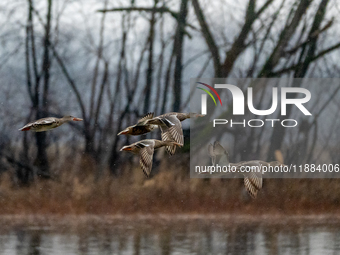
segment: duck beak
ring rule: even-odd
[[[26,131],[30,130],[30,127],[24,127],[20,129],[18,130],[20,131]]]
[[[74,117],[72,120],[75,121],[83,121],[83,119]]]
[[[132,149],[132,148],[128,146],[124,146],[123,149],[122,147],[120,151],[131,151]]]
[[[128,134],[128,130],[124,130],[120,132],[117,134],[117,136],[122,135]]]

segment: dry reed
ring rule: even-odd
[[[112,177],[106,169],[101,176],[97,177],[94,164],[86,160],[81,160],[76,167],[64,164],[57,173],[55,178],[47,180],[36,180],[30,185],[26,187],[20,187],[14,184],[10,171],[2,173],[0,183],[0,214],[56,214],[60,215],[73,214],[97,214],[101,215],[124,214],[135,214],[166,213],[173,214],[188,213],[192,214],[219,213],[265,214],[269,213],[278,214],[301,214],[340,213],[340,179],[264,179],[264,189],[260,191],[257,199],[253,200],[245,193],[242,179],[190,179],[189,174],[188,157],[182,161],[178,161],[181,155],[176,155],[170,160],[165,158],[154,170],[159,172],[147,180],[137,164],[123,166],[121,177]]]

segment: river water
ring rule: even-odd
[[[34,255],[47,254],[51,255],[64,254],[163,254],[169,255],[174,254],[260,254],[290,254],[340,254],[340,219],[329,216],[300,217],[242,216],[191,216],[187,215],[173,216],[158,216],[148,215],[146,216],[111,217],[105,216],[83,216],[61,217],[34,216],[21,218],[9,216],[0,218],[0,254],[27,254]]]

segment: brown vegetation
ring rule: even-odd
[[[327,0],[260,1],[248,0],[245,6],[232,1],[218,1],[213,6],[210,1],[198,0],[162,1],[156,0],[143,4],[132,1],[123,5],[119,2],[104,0],[93,6],[85,1],[66,1],[62,5],[49,1],[19,0],[14,4],[10,1],[1,1],[0,8],[2,14],[0,40],[3,49],[0,53],[0,69],[4,107],[0,111],[1,122],[0,149],[0,214],[15,213],[99,214],[136,213],[269,213],[307,213],[338,212],[340,190],[337,179],[279,179],[265,180],[263,189],[256,200],[252,200],[245,194],[242,179],[208,180],[189,178],[188,158],[183,153],[170,160],[186,158],[170,168],[168,159],[153,168],[153,177],[146,179],[137,164],[130,165],[131,156],[118,152],[121,147],[136,140],[130,137],[116,136],[124,127],[132,125],[147,112],[153,112],[157,115],[172,111],[188,111],[190,92],[189,80],[193,77],[254,78],[254,84],[243,82],[239,86],[245,92],[250,85],[254,88],[254,97],[259,102],[255,108],[267,109],[267,101],[263,100],[268,90],[267,82],[257,78],[284,78],[337,77],[339,73],[338,55],[340,46],[337,34],[338,21],[331,10],[337,9],[337,3]],[[290,133],[278,124],[269,132],[265,129],[225,129],[222,134],[231,138],[230,152],[235,160],[248,160],[252,157],[274,160],[276,151],[281,151],[285,163],[317,162],[323,156],[330,163],[339,163],[338,135],[340,107],[338,103],[339,84],[334,87],[321,87],[313,92],[318,98],[313,106],[313,117],[298,116],[299,126]],[[23,133],[16,130],[24,123],[46,116],[63,116],[66,112],[84,118],[82,125],[74,125],[46,133]],[[223,115],[227,120],[231,115],[232,101],[228,101]],[[296,114],[289,106],[285,118],[291,118]],[[295,79],[289,86],[298,88],[303,85]],[[281,113],[277,112],[273,118],[282,119]],[[159,133],[152,133],[151,138],[161,137]],[[76,165],[73,160],[85,155]],[[256,116],[251,113],[247,113],[248,120]],[[322,154],[327,146],[327,158]],[[204,136],[210,140],[218,137]],[[186,150],[190,146],[186,140]]]
[[[162,169],[153,177],[146,179],[136,163],[134,167],[126,166],[121,177],[115,179],[109,173],[97,178],[94,170],[86,160],[82,160],[78,171],[74,166],[63,166],[61,171],[54,179],[44,180],[37,180],[33,185],[25,187],[17,187],[11,178],[10,171],[1,175],[0,190],[0,214],[56,214],[60,215],[71,214],[98,214],[102,215],[123,214],[187,214],[231,214],[297,214],[340,213],[340,180],[336,179],[264,179],[264,187],[257,199],[251,199],[246,193],[241,179],[193,179],[189,177],[187,156],[183,155],[175,155],[176,160],[185,156],[186,160],[170,166],[169,160],[163,160],[155,170]]]

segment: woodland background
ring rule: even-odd
[[[251,201],[244,192],[241,179],[223,180],[189,179],[189,146],[185,147],[171,158],[161,152],[156,157],[151,178],[147,180],[139,168],[137,156],[119,152],[121,146],[137,141],[140,137],[122,137],[115,134],[148,112],[153,112],[157,115],[171,111],[189,112],[190,78],[210,77],[229,78],[338,78],[340,38],[339,40],[340,6],[336,0],[266,0],[222,1],[188,0],[108,1],[49,0],[43,1],[25,0],[5,1],[0,2],[0,75],[1,79],[0,136],[0,213],[62,213],[209,212],[239,211],[307,213],[338,211],[340,192],[339,179],[286,179],[266,180],[257,200]],[[340,105],[336,98],[340,85],[331,90],[326,90],[319,102],[319,108],[312,120],[303,120],[291,149],[284,146],[285,140],[291,139],[280,125],[274,128],[268,139],[259,144],[254,138],[262,134],[254,132],[241,134],[234,130],[227,131],[236,138],[242,135],[242,143],[230,147],[232,155],[241,160],[247,159],[243,152],[245,148],[254,152],[266,145],[266,158],[273,158],[274,150],[280,150],[287,161],[307,160],[321,150],[323,145],[336,144],[327,157],[331,163],[339,163],[338,133]],[[63,126],[50,132],[34,133],[17,131],[27,122],[47,116],[70,115],[83,118],[83,122]],[[324,116],[331,111],[331,129],[318,128],[320,116]],[[190,136],[187,123],[185,126],[186,145]],[[156,132],[146,136],[156,138],[161,136]],[[293,114],[289,107],[286,118]],[[316,144],[317,139],[324,143]]]

